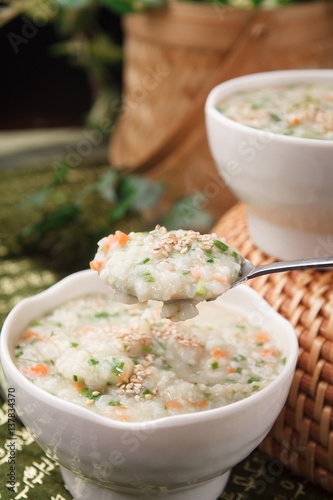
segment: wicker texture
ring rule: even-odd
[[[299,355],[295,375],[288,399],[274,426],[260,447],[272,459],[280,460],[286,467],[328,491],[333,493],[333,271],[307,270],[268,275],[249,280],[248,284],[261,294],[272,306],[294,326],[299,340]],[[226,237],[228,243],[238,249],[242,255],[257,265],[275,261],[261,252],[253,243],[248,232],[244,205],[238,204],[229,211],[220,221],[215,229],[218,234]]]
[[[204,105],[209,91],[218,83],[234,77],[255,72],[294,68],[332,68],[333,22],[333,5],[331,1],[311,2],[269,10],[232,9],[224,5],[170,1],[166,7],[143,14],[124,16],[124,32],[125,36],[124,95],[121,115],[111,139],[109,157],[111,164],[145,172],[151,177],[164,180],[177,195],[192,194],[196,190],[204,191],[216,173],[216,168],[209,151],[204,123]],[[226,186],[222,196],[208,197],[208,206],[215,216],[219,216],[237,202]]]

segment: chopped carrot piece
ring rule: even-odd
[[[129,240],[129,236],[125,233],[121,231],[117,230],[115,234],[115,239],[120,245],[124,246],[127,242]]]
[[[207,400],[205,399],[202,400],[196,403],[196,406],[200,408],[206,407],[207,405]]]
[[[48,367],[44,364],[41,363],[30,367],[30,371],[33,375],[38,376],[44,376],[48,374]]]
[[[39,334],[38,333],[31,330],[27,332],[25,337],[27,338],[25,339],[36,339],[41,340],[41,338]]]
[[[176,401],[169,401],[165,403],[168,408],[174,409],[178,409],[182,407],[182,404],[180,402]]]
[[[90,268],[95,271],[100,271],[100,270],[104,263],[104,260],[100,261],[99,261],[94,260],[90,262]]]
[[[255,334],[255,338],[257,342],[264,343],[269,341],[269,334],[268,336],[267,332],[260,331]]]
[[[262,357],[263,356],[274,356],[276,353],[277,352],[273,349],[266,349],[261,352]]]
[[[229,355],[225,352],[223,351],[219,348],[215,348],[210,350],[210,354],[215,358],[229,358]]]
[[[236,371],[237,370],[233,367],[231,365],[228,369],[228,372],[231,373],[235,373]]]
[[[301,121],[299,117],[292,117],[289,121],[290,124],[293,125],[298,125]]]
[[[120,246],[124,246],[128,241],[129,240],[129,236],[125,233],[121,231],[117,230],[115,234],[111,234],[103,239],[103,243],[102,250],[105,252],[107,252],[112,244],[119,244]]]
[[[199,265],[195,265],[191,270],[191,274],[195,277],[193,278],[200,279],[201,277],[201,269]]]
[[[219,276],[218,274],[214,276],[215,281],[216,281],[223,284],[228,282],[228,278],[224,275],[220,274]]]

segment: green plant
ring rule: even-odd
[[[142,176],[128,173],[124,171],[108,167],[98,175],[97,180],[87,182],[77,188],[74,176],[78,173],[63,162],[46,186],[35,191],[19,204],[17,216],[20,220],[20,213],[29,213],[29,219],[18,232],[15,243],[24,254],[38,255],[47,258],[49,267],[59,271],[72,271],[86,268],[95,253],[98,239],[121,228],[124,232],[150,230],[158,223],[164,224],[168,229],[189,228],[205,231],[211,228],[214,219],[203,209],[204,198],[199,194],[182,199],[166,200],[163,185],[149,180]]]

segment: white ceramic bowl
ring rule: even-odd
[[[40,447],[59,462],[65,483],[76,500],[122,500],[132,498],[157,498],[161,496],[175,500],[215,500],[224,488],[231,468],[247,456],[264,438],[272,426],[284,404],[293,378],[298,349],[297,338],[291,325],[271,308],[257,293],[245,285],[235,288],[219,299],[226,304],[236,304],[246,314],[249,321],[269,329],[276,338],[288,361],[279,376],[266,388],[246,399],[228,406],[198,413],[169,417],[146,423],[128,423],[111,420],[45,392],[37,387],[20,373],[14,362],[12,353],[21,332],[30,321],[66,300],[88,293],[95,293],[106,289],[95,272],[88,270],[71,275],[44,292],[21,301],[9,314],[4,324],[1,336],[1,361],[10,394],[15,397],[15,408],[22,421],[32,433]]]
[[[206,125],[210,150],[221,175],[239,200],[245,204],[247,208],[249,230],[252,238],[259,248],[271,256],[281,259],[292,259],[333,255],[333,141],[292,137],[263,131],[240,124],[224,116],[216,107],[220,100],[236,92],[254,88],[263,88],[275,85],[295,83],[333,83],[333,70],[286,70],[248,75],[226,81],[215,87],[208,96],[205,107]]]

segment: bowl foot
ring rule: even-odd
[[[292,229],[270,223],[248,212],[247,216],[249,229],[250,234],[255,244],[264,252],[268,255],[280,260],[287,260],[300,259],[314,257],[323,257],[331,255],[332,252],[329,243],[332,235],[321,233],[306,232],[299,229]]]
[[[139,500],[152,499],[157,497],[156,492],[151,496],[142,495],[138,490],[138,494],[131,494],[105,489],[76,475],[63,467],[60,467],[62,476],[65,483],[66,487],[75,500]],[[165,493],[161,493],[157,498],[165,498],[168,500],[216,500],[225,488],[231,471],[229,471],[218,477],[201,484],[195,485],[191,485],[187,488],[182,488],[176,491]]]

